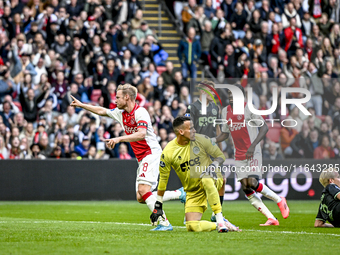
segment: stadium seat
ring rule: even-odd
[[[92,92],[91,97],[91,101],[97,103],[99,98],[100,98],[100,97],[102,93],[100,89],[94,89]]]
[[[276,143],[278,143],[280,140],[280,133],[281,127],[279,123],[274,123],[273,128],[271,124],[268,125],[269,129],[266,135],[267,138]]]
[[[157,71],[160,76],[164,71],[166,71],[166,67],[164,66],[157,66]]]

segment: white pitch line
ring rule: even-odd
[[[110,222],[88,221],[69,221],[47,220],[40,220],[36,221],[36,220],[29,221],[25,220],[21,221],[16,221],[10,220],[6,221],[2,220],[4,221],[0,221],[0,224],[11,223],[34,224],[38,224],[65,223],[71,223],[92,224],[99,224],[120,225],[124,225],[141,226],[145,226],[152,227],[150,224],[138,223],[114,222]],[[327,236],[331,236],[340,237],[340,234],[324,233],[306,232],[302,231],[298,232],[290,231],[278,231],[262,230],[246,229],[242,229],[242,231],[251,232],[273,233],[303,235],[314,235]],[[174,228],[178,228],[183,229],[187,227],[183,226],[173,226]]]
[[[301,231],[302,232],[286,231],[279,231],[261,230],[257,230],[247,229],[245,230],[241,230],[244,231],[255,232],[272,233],[292,234],[303,235],[320,235],[333,236],[340,237],[340,234],[324,233],[307,232]]]

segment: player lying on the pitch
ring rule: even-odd
[[[186,227],[188,231],[200,232],[205,231],[211,231],[216,229],[220,232],[239,231],[239,227],[236,227],[223,217],[218,191],[221,187],[223,180],[222,176],[218,177],[215,171],[225,160],[224,156],[217,145],[213,145],[208,137],[199,134],[195,134],[192,121],[189,117],[177,117],[173,122],[173,128],[176,134],[176,138],[167,144],[161,156],[160,167],[160,176],[156,202],[154,210],[150,217],[152,224],[157,224],[158,220],[162,218],[164,213],[162,209],[163,199],[171,169],[173,167],[187,193],[185,207]],[[207,199],[216,216],[216,222],[201,221],[202,215],[207,208]],[[197,166],[207,166],[205,173],[201,171],[196,173]],[[210,160],[210,156],[214,158],[214,161]]]
[[[315,222],[314,227],[340,227],[340,176],[338,172],[336,172],[334,168],[330,168],[323,171],[319,178],[320,183],[326,188],[322,192],[321,200],[317,216]],[[327,221],[331,224],[325,222]]]

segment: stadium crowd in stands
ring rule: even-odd
[[[314,158],[319,159],[340,158],[340,49],[339,2],[335,0],[210,0],[166,1],[167,5],[178,20],[183,31],[183,39],[178,42],[178,54],[182,69],[177,70],[171,61],[166,61],[167,55],[159,41],[156,32],[150,29],[144,19],[141,3],[137,0],[0,0],[0,159],[65,158],[117,158],[128,159],[134,156],[129,144],[121,144],[113,150],[106,148],[102,139],[119,136],[123,131],[121,125],[107,118],[100,118],[88,112],[70,107],[71,95],[80,101],[115,109],[115,91],[118,84],[129,83],[138,88],[137,101],[149,111],[154,128],[162,148],[175,136],[172,130],[172,122],[175,117],[183,115],[187,107],[193,100],[189,92],[189,77],[197,79],[197,68],[208,67],[215,78],[221,83],[230,78],[239,78],[243,87],[253,87],[254,105],[262,110],[270,108],[272,101],[272,90],[276,85],[279,89],[286,86],[307,88],[313,96],[306,106],[313,115],[309,117],[302,115],[296,107],[289,108],[289,116],[298,122],[298,126],[291,128],[277,127],[271,128],[264,145],[264,157],[270,159],[289,158]],[[229,140],[224,150],[227,157],[233,157],[232,144]],[[282,119],[288,116],[281,116],[279,106],[271,118]],[[291,97],[302,97],[297,93],[291,93]],[[164,66],[165,72],[159,71],[159,66]]]

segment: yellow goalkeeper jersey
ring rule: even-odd
[[[191,141],[186,145],[179,145],[176,138],[167,144],[162,153],[160,161],[160,176],[158,190],[166,190],[169,176],[172,167],[178,176],[186,192],[191,192],[200,189],[200,184],[201,180],[200,175],[203,171],[198,169],[204,169],[212,163],[211,157],[215,158],[220,157],[225,159],[224,155],[216,144],[212,144],[210,138],[204,135],[196,134],[195,137],[195,141]]]

